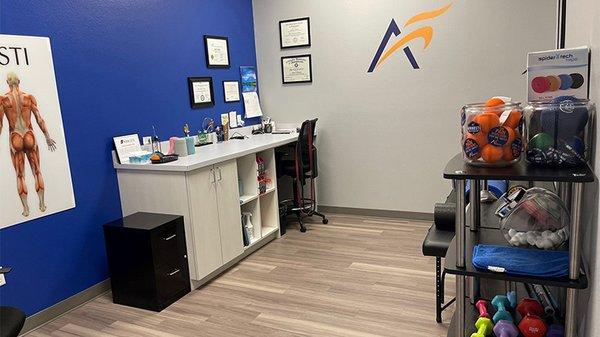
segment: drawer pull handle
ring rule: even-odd
[[[180,272],[180,269],[176,269],[176,270],[168,274],[168,276],[172,276]]]
[[[174,234],[168,237],[162,239],[166,240],[164,241],[168,241],[176,237],[176,234]]]

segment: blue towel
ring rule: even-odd
[[[508,185],[507,181],[503,180],[489,180],[488,183],[488,189],[496,198],[500,198],[504,193],[506,193]],[[465,195],[466,201],[468,204],[469,200],[470,184],[470,180],[467,180],[466,182],[465,191]]]
[[[475,268],[498,272],[503,272],[517,275],[543,277],[563,277],[568,275],[569,255],[569,251],[561,251],[530,249],[506,246],[484,245],[476,245],[473,250],[472,263]]]

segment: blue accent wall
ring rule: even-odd
[[[182,134],[182,126],[186,121],[194,132],[200,128],[203,119],[208,116],[220,121],[219,114],[233,110],[243,113],[242,103],[224,103],[221,80],[239,80],[239,65],[256,65],[252,8],[252,0],[185,0],[71,1],[1,0],[0,5],[0,31],[4,34],[50,36],[77,208],[0,230],[0,265],[13,267],[13,271],[7,275],[8,284],[0,288],[0,304],[19,307],[30,315],[46,308],[107,278],[108,274],[102,231],[102,224],[119,217],[121,213],[117,181],[110,157],[113,136],[135,133],[148,136],[155,124],[162,139]],[[206,69],[203,38],[204,34],[229,37],[231,67],[227,69]],[[187,82],[187,76],[212,76],[216,105],[210,108],[190,109]]]

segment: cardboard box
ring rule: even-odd
[[[551,100],[560,96],[573,96],[580,99],[587,99],[589,94],[589,59],[590,51],[588,46],[582,46],[582,47],[535,52],[528,53],[527,71],[528,75],[528,101],[547,100]]]

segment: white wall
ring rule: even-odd
[[[403,28],[404,22],[417,13],[443,7],[451,1],[413,0],[382,0],[376,1],[360,0],[253,0],[254,19],[261,103],[266,114],[282,121],[298,122],[311,117],[318,117],[320,178],[319,196],[321,205],[420,212],[432,212],[433,203],[442,200],[449,189],[449,183],[441,178],[441,172],[447,160],[459,151],[459,109],[465,103],[484,100],[493,95],[508,95],[521,100],[525,97],[526,79],[521,74],[526,65],[526,52],[534,50],[552,49],[555,42],[555,1],[543,0],[517,1],[499,1],[487,0],[453,1],[452,7],[440,17]],[[425,51],[421,39],[408,44],[422,69],[414,71],[401,50],[392,56],[375,72],[368,74],[367,69],[393,17],[404,34],[419,26],[430,25],[434,28],[433,40]],[[281,51],[279,45],[278,20],[309,16],[311,21],[312,47]],[[280,56],[311,53],[313,60],[313,83],[282,86],[281,81]],[[399,39],[394,37],[388,45]]]
[[[597,275],[600,271],[600,259],[598,259],[599,250],[597,246],[599,237],[598,224],[598,182],[592,185],[586,185],[584,203],[583,222],[585,227],[584,242],[584,259],[589,266],[589,287],[580,297],[580,306],[582,329],[579,336],[597,336],[600,329],[600,279]],[[600,2],[596,0],[568,0],[567,5],[566,47],[573,47],[588,44],[591,48],[591,54],[590,99],[597,103],[600,99],[600,25],[597,21],[600,17]],[[596,145],[594,165],[596,173],[600,163],[598,133],[596,131]]]

